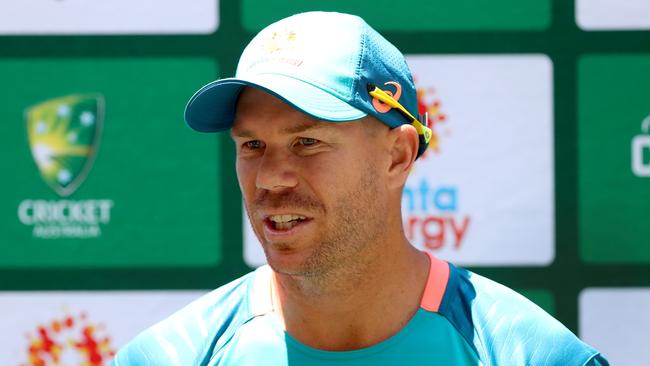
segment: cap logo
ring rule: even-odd
[[[272,54],[281,51],[291,49],[295,46],[293,44],[297,37],[297,33],[295,31],[286,29],[279,31],[274,31],[266,42],[264,46],[265,50],[268,54]]]
[[[395,93],[389,90],[382,90],[387,94],[397,101],[399,101],[400,96],[401,98],[402,89],[401,85],[397,82],[389,81],[383,85],[393,85],[396,89]],[[391,105],[386,104],[374,97],[373,96],[372,103],[373,107],[380,113],[386,113],[392,109]]]

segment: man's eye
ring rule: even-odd
[[[299,144],[305,146],[311,146],[315,145],[319,142],[317,139],[311,138],[299,138],[298,141]]]
[[[253,150],[258,149],[262,147],[262,145],[261,141],[257,140],[251,140],[253,141],[248,141],[244,143],[244,148],[246,149]]]

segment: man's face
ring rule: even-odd
[[[326,274],[329,270],[342,266],[351,266],[372,251],[372,243],[382,235],[386,227],[387,200],[385,179],[381,168],[386,152],[381,143],[382,133],[389,128],[370,118],[344,123],[322,122],[297,111],[278,99],[260,90],[247,87],[238,100],[236,120],[232,132],[237,151],[237,172],[247,211],[254,230],[264,249],[269,264],[279,273],[310,276]]]

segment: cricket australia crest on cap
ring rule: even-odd
[[[270,54],[281,51],[288,50],[294,48],[296,44],[297,34],[295,31],[287,29],[282,29],[284,30],[274,31],[262,46],[267,53]]]
[[[25,115],[28,139],[31,152],[40,174],[44,180],[59,196],[66,197],[73,193],[82,183],[91,167],[96,153],[103,121],[104,99],[100,94],[76,94],[48,100],[26,109]]]
[[[267,32],[262,36],[256,38],[254,49],[257,48],[258,54],[257,59],[248,63],[244,71],[248,71],[258,66],[266,63],[275,64],[284,64],[297,67],[301,66],[304,60],[299,51],[304,46],[301,44],[304,40],[297,32],[289,28],[283,28],[271,32]]]

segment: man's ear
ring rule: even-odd
[[[404,124],[389,131],[390,142],[391,162],[388,173],[389,177],[389,184],[391,188],[399,188],[403,186],[412,168],[418,153],[419,139],[416,129],[412,125]]]

